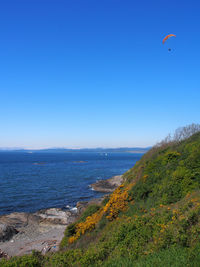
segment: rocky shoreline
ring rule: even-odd
[[[18,212],[0,216],[0,250],[9,256],[22,255],[31,253],[32,250],[38,250],[45,254],[48,251],[54,251],[58,250],[60,242],[63,236],[66,226],[75,221],[77,217],[77,213],[74,213],[70,211],[63,211],[62,209],[54,208],[42,210],[32,214],[28,213],[18,213]]]
[[[106,180],[100,180],[95,183],[91,185],[92,189],[99,192],[110,193],[114,191],[118,186],[122,184],[123,180],[123,179],[122,175],[117,175],[119,176],[115,176]]]
[[[90,204],[98,204],[100,205],[105,196],[103,197],[77,203],[75,211],[68,210],[64,210],[60,208],[53,208],[41,210],[34,213],[15,212],[7,215],[0,215],[0,258],[7,258],[26,254],[30,254],[32,250],[40,251],[44,254],[49,251],[57,251],[59,248],[59,244],[62,239],[67,226],[75,221]],[[93,190],[106,193],[110,193],[116,189],[121,184],[123,179],[122,176],[115,176],[106,180],[101,180],[91,185]]]

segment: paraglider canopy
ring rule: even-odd
[[[170,34],[168,35],[164,38],[162,42],[163,42],[163,45],[166,41],[167,40],[172,37],[174,36],[175,37],[177,36],[173,34]]]
[[[172,34],[170,34],[166,36],[162,41],[163,45],[166,41],[167,40],[172,37],[176,37],[176,35]],[[171,48],[168,48],[169,53],[171,50]]]

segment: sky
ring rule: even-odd
[[[200,51],[199,47],[200,39],[200,21],[199,17],[200,9],[200,2],[192,0],[187,1],[183,0],[137,0],[17,0],[0,0],[0,147],[17,147],[34,149],[52,147],[80,148],[87,147],[144,147],[153,145],[164,138],[168,133],[172,133],[176,128],[200,121]],[[163,45],[162,40],[166,35],[171,33],[177,36],[170,39]]]

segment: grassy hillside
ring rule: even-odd
[[[4,260],[0,262],[0,266],[117,266],[184,266],[199,266],[200,260],[200,133],[196,133],[187,139],[182,141],[169,142],[153,148],[142,157],[142,158],[134,167],[124,174],[124,184],[115,190],[114,193],[99,206],[90,206],[82,215],[77,222],[67,227],[58,253],[43,256],[36,252],[31,255],[18,258],[14,258],[9,261]]]

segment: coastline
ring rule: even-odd
[[[122,175],[118,175],[105,180],[100,180],[90,186],[93,190],[105,193],[106,194],[99,198],[94,198],[88,201],[77,202],[76,208],[70,210],[66,210],[59,208],[51,208],[38,211],[34,213],[16,212],[9,214],[0,216],[0,258],[8,258],[14,256],[19,256],[29,254],[34,250],[40,251],[44,254],[50,251],[57,251],[59,248],[59,244],[63,238],[64,232],[67,226],[75,221],[84,211],[89,205],[94,204],[100,205],[103,199],[116,189],[122,182]]]
[[[100,180],[95,183],[94,183],[91,185],[92,189],[99,192],[110,193],[114,191],[118,186],[122,184],[123,180],[123,176],[121,175],[117,175],[105,180]]]

